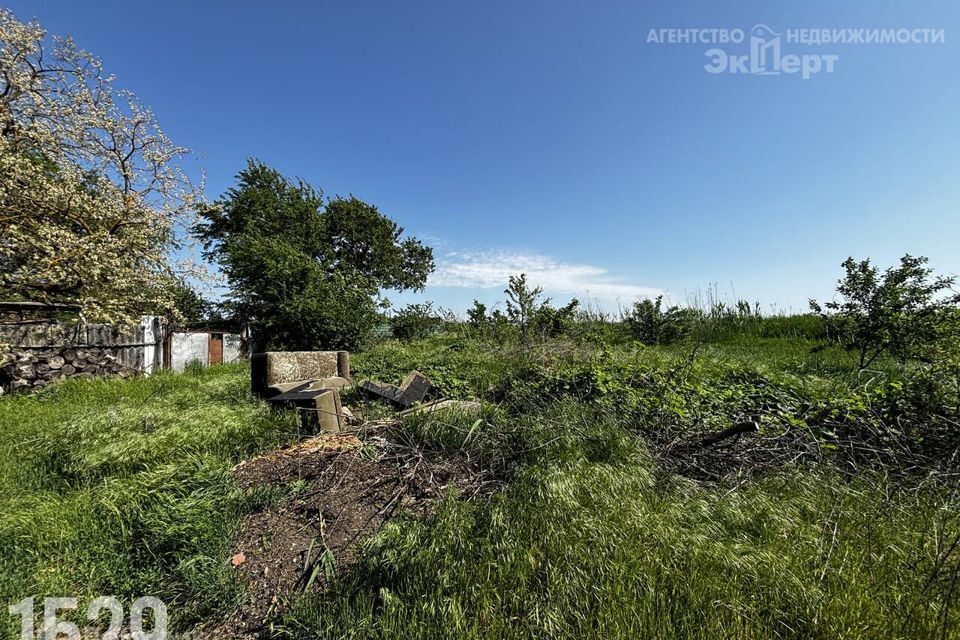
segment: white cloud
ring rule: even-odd
[[[661,289],[625,283],[610,274],[606,268],[585,264],[563,263],[546,256],[530,253],[495,250],[475,252],[452,252],[439,259],[436,270],[429,279],[429,286],[482,289],[491,288],[505,289],[509,276],[526,273],[530,284],[540,286],[549,294],[561,294],[579,296],[589,299],[598,298],[631,300],[637,298],[655,297],[664,293]]]

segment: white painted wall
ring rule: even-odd
[[[206,366],[208,357],[208,333],[178,333],[174,332],[171,339],[171,368],[176,371],[182,371],[188,362],[195,360]]]
[[[171,338],[171,368],[176,371],[182,371],[188,362],[196,360],[204,365],[208,364],[209,346],[208,344],[210,333],[194,333],[174,332]],[[237,334],[223,334],[223,362],[231,362],[241,359],[241,336]]]
[[[223,362],[232,362],[241,359],[241,336],[237,334],[223,334]]]

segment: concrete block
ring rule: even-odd
[[[345,377],[341,376],[333,376],[318,379],[311,382],[310,386],[307,388],[310,390],[325,389],[334,389],[341,390],[344,388],[353,385],[351,381]]]
[[[350,355],[348,351],[337,351],[337,360],[338,376],[345,378],[349,380],[351,378],[350,367]]]
[[[424,400],[432,385],[429,379],[418,371],[412,371],[407,376],[400,386],[403,393],[400,403],[405,407],[409,407]]]
[[[280,394],[296,391],[316,391],[324,389],[335,389],[339,390],[351,385],[350,381],[342,377],[336,376],[312,380],[301,380],[274,384],[269,386],[268,391],[269,397]]]
[[[267,352],[255,354],[251,357],[251,391],[261,397],[269,395],[269,387],[277,384],[342,376],[340,371],[341,361],[349,368],[349,356],[348,352],[326,351],[309,351],[305,352]]]
[[[403,392],[397,386],[390,384],[386,384],[369,380],[365,380],[359,383],[358,388],[368,397],[377,397],[389,400],[389,401],[399,404],[399,400]]]
[[[459,400],[441,399],[415,406],[400,412],[401,417],[424,414],[450,413],[460,415],[472,415],[479,414],[482,409],[481,403],[474,401],[465,401]]]
[[[418,371],[411,371],[399,387],[370,380],[362,381],[357,387],[369,396],[376,396],[390,401],[401,408],[408,408],[417,403],[423,401],[430,390],[432,385],[429,379]]]
[[[317,414],[317,420],[320,431],[325,432],[338,432],[344,429],[346,425],[346,419],[343,413],[340,395],[338,389],[323,389],[321,393],[315,398],[315,407]]]
[[[269,398],[269,402],[279,406],[285,406],[298,408],[304,425],[315,425],[320,431],[329,432],[338,432],[345,428],[346,422],[338,389],[324,388],[308,390],[301,386],[292,390],[277,394]]]

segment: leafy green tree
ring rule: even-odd
[[[957,295],[942,296],[954,283],[953,277],[934,277],[925,257],[915,257],[908,254],[901,258],[899,266],[886,269],[883,273],[868,260],[856,261],[851,257],[844,262],[845,276],[838,281],[837,291],[842,300],[821,304],[814,300],[810,301],[811,309],[822,317],[827,326],[830,339],[857,355],[859,369],[867,369],[881,354],[888,354],[902,360],[920,355],[936,338],[938,320],[942,311],[957,303]]]
[[[523,273],[518,276],[509,276],[508,287],[504,292],[507,296],[506,307],[506,315],[510,322],[518,327],[521,339],[525,342],[531,332],[531,326],[534,316],[542,304],[549,303],[549,299],[541,301],[543,291],[541,287],[530,287],[527,282],[527,274]]]
[[[328,203],[323,213],[322,237],[325,242],[329,243],[331,266],[335,269],[346,267],[368,277],[381,288],[398,290],[421,289],[425,286],[427,277],[434,267],[432,249],[413,238],[402,238],[403,228],[379,212],[376,207],[351,196],[347,198],[335,198]]]
[[[534,317],[534,323],[537,330],[540,335],[546,337],[556,337],[564,333],[574,321],[580,304],[579,299],[573,299],[563,307],[555,308],[549,304],[542,305]]]
[[[161,309],[161,313],[171,316],[177,321],[189,326],[219,319],[215,303],[206,299],[183,279],[177,279],[171,286],[171,293],[172,301],[169,308]]]
[[[360,345],[378,319],[378,309],[386,305],[379,293],[384,289],[421,289],[434,266],[432,250],[413,238],[402,238],[403,229],[375,208],[353,197],[325,200],[323,193],[301,180],[292,181],[258,161],[250,160],[246,168],[237,175],[237,184],[214,203],[199,210],[202,222],[195,229],[197,237],[203,242],[206,258],[219,264],[231,287],[227,306],[235,317],[249,323],[253,331],[255,348],[296,349],[340,348],[353,349]]]
[[[487,314],[487,308],[485,304],[475,299],[471,308],[467,310],[467,314],[468,324],[474,329],[481,332],[485,331],[489,325],[490,319]]]

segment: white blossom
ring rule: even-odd
[[[108,321],[126,321],[145,311],[169,306],[169,284],[180,269],[170,264],[168,255],[192,223],[193,207],[202,192],[200,185],[193,184],[180,164],[188,150],[175,144],[165,135],[153,113],[131,93],[115,87],[113,78],[104,74],[100,59],[78,48],[71,38],[49,38],[39,23],[19,21],[9,10],[0,9],[0,252],[0,291],[7,297],[81,304],[86,318]]]

